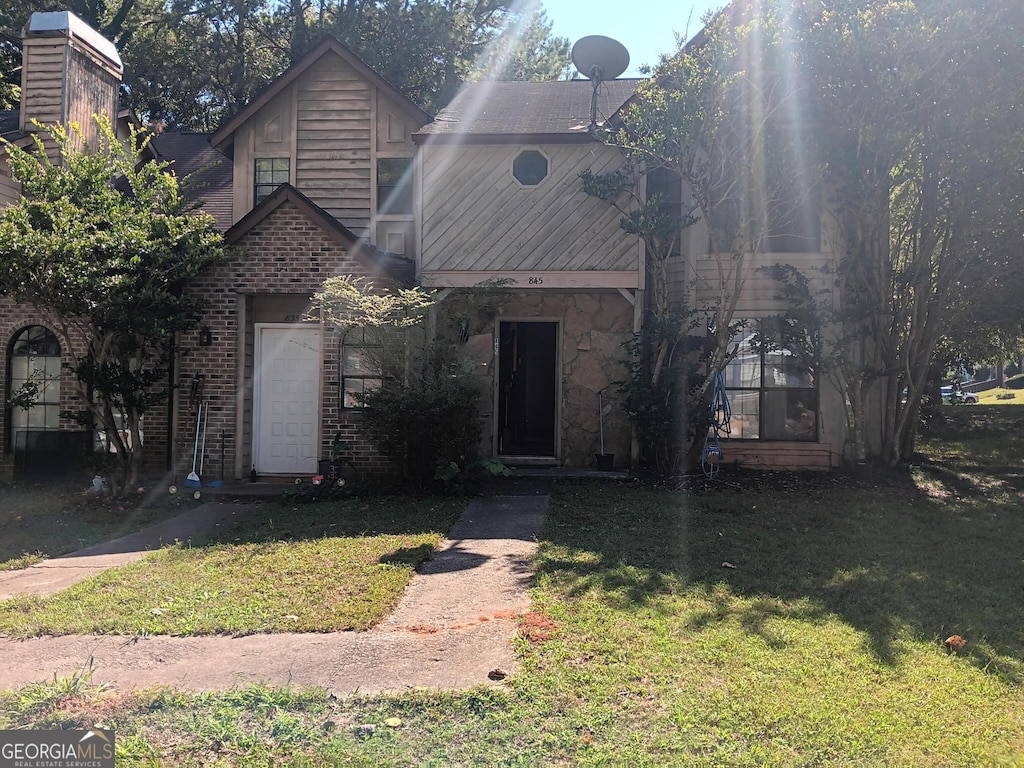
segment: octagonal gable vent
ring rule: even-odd
[[[523,186],[538,186],[548,174],[548,158],[542,153],[535,150],[526,150],[519,153],[513,161],[512,172],[515,179]]]

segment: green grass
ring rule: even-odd
[[[0,485],[0,570],[12,570],[27,567],[42,559],[59,556],[88,546],[132,533],[154,523],[174,516],[197,504],[190,494],[169,495],[165,488],[144,487],[141,494],[136,492],[123,499],[112,499],[84,491],[85,485],[17,483]]]
[[[462,500],[380,498],[300,506],[264,505],[213,540],[164,548],[133,564],[110,569],[48,598],[20,597],[0,602],[0,632],[14,637],[90,633],[198,635],[221,633],[243,634],[283,631],[334,631],[369,628],[392,608],[417,566],[433,551],[466,503]]]
[[[1020,389],[1014,389],[996,388],[977,393],[979,394],[979,404],[988,405],[1018,404],[1024,404],[1024,390]]]
[[[0,694],[0,727],[80,727],[100,723],[117,731],[118,765],[745,766],[1024,766],[1024,517],[1018,500],[1024,487],[1024,410],[983,406],[941,410],[910,470],[872,471],[861,477],[725,474],[723,482],[698,492],[671,492],[633,484],[557,487],[536,564],[533,617],[517,644],[524,667],[503,689],[334,699],[322,691],[254,688],[213,694],[185,695],[169,690],[135,692],[79,691],[56,680],[31,694]],[[941,640],[956,632],[969,640],[963,655],[947,655]],[[547,635],[529,631],[539,616],[549,623]]]
[[[34,552],[32,553],[26,553],[19,557],[9,559],[0,563],[0,571],[9,571],[25,569],[46,559],[44,555],[40,552]]]

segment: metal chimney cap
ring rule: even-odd
[[[116,65],[119,71],[123,71],[123,63],[115,45],[70,11],[61,11],[57,12],[34,12],[23,30],[22,38],[64,36],[78,40]]]

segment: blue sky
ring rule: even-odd
[[[630,65],[624,77],[639,76],[639,66],[643,64],[656,64],[660,54],[676,50],[675,32],[691,38],[701,27],[701,20],[707,10],[717,10],[726,4],[726,0],[543,0],[543,6],[556,36],[569,38],[570,44],[587,35],[602,35],[614,38],[625,45],[630,55]]]

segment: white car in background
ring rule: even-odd
[[[954,389],[952,385],[941,386],[941,396],[943,404],[955,404],[959,403],[970,404],[976,404],[980,401],[977,393],[960,391],[958,393],[958,399],[954,398]]]

